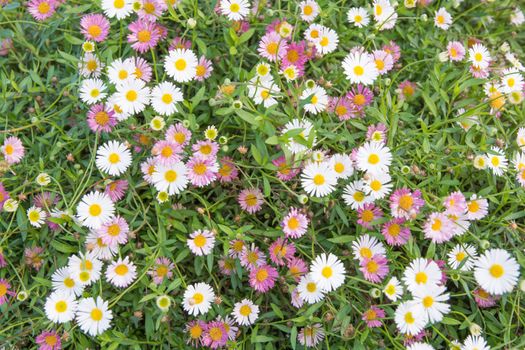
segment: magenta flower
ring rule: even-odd
[[[113,202],[117,202],[122,199],[125,195],[128,188],[128,181],[126,180],[117,180],[109,183],[106,187],[104,191],[104,193],[108,195]]]
[[[491,295],[483,289],[481,287],[477,287],[472,293],[477,304],[480,308],[489,308],[495,306],[497,302],[500,298],[500,296],[495,296]]]
[[[203,345],[208,347],[214,349],[222,347],[226,345],[228,340],[228,332],[226,328],[224,323],[220,321],[212,321],[207,323],[204,329],[202,340]]]
[[[191,138],[192,134],[190,130],[184,127],[182,123],[178,123],[170,126],[167,130],[165,135],[165,139],[177,143],[183,149],[189,142]]]
[[[52,16],[55,12],[58,5],[57,0],[30,0],[26,5],[28,9],[28,12],[32,15],[34,19],[38,21],[42,21]]]
[[[261,265],[263,266],[256,267],[250,271],[249,280],[250,286],[259,292],[264,293],[273,288],[276,280],[279,275],[278,274],[277,270],[273,267],[269,265]]]
[[[365,279],[372,282],[377,283],[381,282],[388,273],[389,271],[388,261],[383,255],[379,255],[375,254],[370,258],[364,257],[360,262],[360,270],[363,274]]]
[[[198,61],[198,63],[196,69],[196,74],[195,79],[198,81],[203,81],[211,76],[211,72],[213,71],[212,62],[204,57],[206,56],[201,56]]]
[[[99,132],[99,131],[107,133],[111,131],[118,121],[115,116],[114,111],[106,105],[102,103],[96,104],[90,107],[87,116],[87,122],[90,129],[94,132]]]
[[[140,19],[153,22],[157,20],[158,17],[161,17],[164,11],[167,10],[167,6],[166,1],[160,0],[141,0],[141,9],[137,13]]]
[[[464,59],[466,51],[462,43],[457,41],[453,41],[448,43],[447,48],[448,58],[449,56],[450,61],[460,61]]]
[[[205,322],[200,320],[192,320],[187,323],[184,330],[189,336],[186,343],[194,347],[198,348],[203,345],[203,339],[204,331],[207,326]]]
[[[6,303],[7,301],[9,296],[13,296],[16,294],[12,291],[10,291],[11,286],[7,280],[5,279],[0,279],[0,306]]]
[[[8,164],[14,164],[19,163],[25,154],[25,150],[20,139],[17,137],[12,136],[5,139],[3,145],[0,149],[4,156],[4,157]]]
[[[407,100],[411,99],[414,95],[417,87],[415,83],[411,82],[412,81],[405,80],[398,85],[398,89],[397,90],[400,100]]]
[[[338,117],[340,121],[351,119],[357,117],[356,110],[355,106],[353,104],[351,99],[347,95],[340,97],[329,97],[328,107],[328,111],[334,113]]]
[[[368,141],[376,142],[380,142],[386,145],[387,141],[387,129],[386,125],[382,123],[379,123],[374,125],[370,125],[367,130],[366,139]]]
[[[155,155],[155,160],[158,165],[168,166],[177,162],[181,160],[181,156],[180,154],[182,151],[182,147],[178,144],[172,141],[160,140],[155,143],[153,147],[151,152],[154,157]]]
[[[170,51],[177,49],[191,49],[192,45],[192,43],[191,41],[181,37],[177,36],[171,42],[168,49]]]
[[[50,330],[52,331],[44,331],[35,338],[35,341],[38,346],[39,344],[39,350],[57,350],[61,349],[61,340],[59,335],[58,334],[55,330]]]
[[[457,191],[452,193],[444,200],[443,204],[446,208],[445,213],[448,214],[459,216],[463,215],[467,210],[467,204],[466,200],[464,196],[461,192]]]
[[[219,145],[216,142],[208,140],[201,140],[192,145],[192,150],[196,153],[193,155],[199,156],[203,158],[216,158],[219,149]]]
[[[61,198],[58,194],[46,191],[43,192],[38,194],[34,197],[33,202],[35,206],[49,211],[50,210],[59,202]]]
[[[441,213],[437,213],[435,212],[430,214],[425,223],[423,230],[426,238],[431,240],[436,243],[441,243],[449,241],[452,237],[454,233],[454,224],[447,215]]]
[[[285,56],[288,46],[285,40],[282,39],[280,35],[277,32],[273,31],[264,35],[261,39],[259,43],[258,53],[263,57],[267,59],[272,62],[280,60]]]
[[[295,168],[290,164],[287,163],[285,156],[280,156],[272,161],[272,164],[278,168],[277,172],[277,176],[280,180],[284,181],[288,181],[295,177],[300,171],[299,167]]]
[[[125,244],[128,240],[128,236],[129,228],[128,224],[126,220],[120,216],[116,216],[107,223],[101,226],[97,231],[101,238],[103,243],[113,247],[119,244]]]
[[[235,266],[235,260],[229,257],[222,257],[218,262],[221,273],[227,276],[229,276],[234,272]]]
[[[220,159],[220,163],[221,165],[218,171],[217,177],[221,183],[227,183],[232,181],[238,178],[238,170],[235,164],[234,163],[232,158],[226,156]]]
[[[269,253],[271,261],[278,266],[282,266],[286,265],[287,260],[293,257],[295,253],[296,249],[293,243],[288,243],[280,236],[275,242],[270,245],[269,249]]]
[[[241,266],[245,267],[250,271],[265,264],[265,254],[257,247],[252,243],[251,247],[244,246],[240,258],[240,262]]]
[[[294,239],[302,237],[306,232],[308,227],[309,221],[308,217],[295,208],[291,208],[287,215],[280,224],[283,229],[284,234],[285,233],[286,237],[294,238]]]
[[[357,223],[363,227],[369,229],[371,229],[377,219],[383,217],[383,213],[380,207],[376,206],[372,203],[366,203],[362,207],[358,209],[358,219]]]
[[[147,273],[152,277],[154,283],[157,285],[161,284],[165,279],[171,279],[173,276],[173,270],[175,266],[169,258],[164,257],[160,257],[155,260],[155,263]]]
[[[241,258],[241,256],[246,246],[244,241],[240,239],[234,239],[229,242],[229,246],[230,246],[228,253],[228,255],[232,258]]]
[[[101,42],[105,40],[109,32],[110,27],[110,23],[106,17],[100,14],[89,14],[84,16],[83,16],[80,22],[81,32],[84,36],[86,40],[91,40],[97,42]]]
[[[376,306],[371,306],[369,309],[364,312],[362,316],[362,320],[366,322],[366,325],[370,328],[382,327],[381,326],[382,324],[381,319],[385,317],[385,311],[380,308]]]
[[[370,105],[374,96],[372,91],[367,87],[359,83],[356,88],[352,88],[350,92],[348,92],[346,96],[350,101],[353,107],[354,113],[359,114],[363,114],[366,106]]]
[[[399,46],[393,41],[388,42],[390,43],[384,45],[382,48],[382,50],[392,55],[394,62],[394,64],[398,62],[401,56],[401,50]]]
[[[36,246],[32,248],[27,247],[24,251],[24,260],[26,265],[30,267],[36,269],[34,270],[39,271],[42,266],[44,261],[44,257],[41,255],[44,253],[44,249],[42,247]]]
[[[144,59],[140,57],[131,58],[135,66],[135,69],[134,74],[136,78],[145,81],[143,82],[148,82],[151,80],[152,76],[152,69],[149,63]]]
[[[11,197],[5,188],[2,182],[0,182],[0,210],[2,209],[5,202],[6,201]]]
[[[305,49],[306,45],[304,41],[299,42],[293,42],[289,44],[283,57],[281,63],[282,67],[286,67],[290,65],[293,65],[297,67],[304,67],[305,63],[308,59],[305,54]]]
[[[408,220],[415,218],[425,204],[425,201],[422,199],[420,190],[414,190],[413,192],[409,189],[405,188],[401,188],[394,191],[390,198],[390,207],[392,216],[399,218],[404,218]]]
[[[292,258],[288,259],[287,266],[289,271],[291,275],[296,281],[297,282],[299,282],[302,276],[305,275],[308,271],[308,267],[306,263],[303,259],[295,257],[290,257]]]
[[[473,77],[479,79],[487,79],[490,73],[490,69],[488,68],[485,69],[472,66],[471,65],[469,69]]]
[[[143,53],[155,47],[160,40],[161,34],[157,25],[153,22],[148,21],[140,19],[137,19],[128,26],[129,31],[131,32],[127,37],[128,43],[130,43],[132,48],[139,53]]]
[[[246,211],[251,214],[258,212],[262,207],[263,199],[263,195],[261,191],[257,188],[251,189],[245,189],[241,191],[238,197],[238,202],[242,209]]]
[[[383,225],[381,232],[389,245],[394,246],[399,246],[403,245],[410,239],[411,235],[410,229],[402,224],[406,223],[404,218],[394,218],[388,222]]]
[[[199,156],[192,156],[186,164],[188,178],[192,185],[199,187],[203,187],[211,183],[216,180],[218,171],[218,165],[215,159],[210,157],[208,158],[203,158]]]

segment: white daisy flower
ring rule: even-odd
[[[214,234],[210,231],[206,230],[197,230],[190,234],[190,236],[187,240],[187,244],[191,252],[198,256],[208,255],[212,252],[215,242],[215,238]]]
[[[435,16],[434,21],[435,26],[441,29],[446,30],[449,28],[452,23],[452,16],[448,13],[444,7],[442,7],[436,12]]]
[[[68,268],[74,281],[79,284],[83,286],[89,285],[97,281],[100,277],[101,271],[103,265],[101,261],[97,259],[93,253],[89,252],[85,254],[80,253],[79,256],[75,255],[70,256],[68,260]]]
[[[100,234],[94,231],[92,231],[87,234],[85,245],[87,250],[92,253],[95,258],[103,260],[108,260],[112,259],[114,255],[118,253],[118,244],[113,245],[109,245],[104,243]]]
[[[398,329],[401,333],[411,335],[415,335],[419,333],[426,325],[427,321],[425,315],[422,313],[417,311],[412,301],[400,303],[395,312],[395,322]]]
[[[488,203],[487,199],[482,198],[478,198],[476,194],[473,194],[470,199],[467,203],[467,211],[465,215],[467,220],[478,220],[484,217],[488,214]]]
[[[100,192],[95,191],[83,196],[77,207],[77,217],[83,226],[93,229],[97,229],[102,225],[109,222],[114,217],[115,207],[109,196]]]
[[[353,255],[356,260],[362,261],[366,258],[370,259],[375,255],[379,255],[386,256],[386,251],[384,245],[374,237],[367,234],[365,234],[358,237],[352,244]]]
[[[161,165],[156,165],[152,176],[152,180],[155,187],[158,191],[166,191],[169,195],[178,194],[183,191],[186,187],[188,182],[187,175],[187,169],[183,162],[176,162],[167,166]]]
[[[480,69],[484,69],[488,68],[491,58],[490,54],[486,47],[481,44],[475,44],[468,50],[469,56],[469,60],[473,66]]]
[[[246,0],[221,0],[220,4],[221,12],[223,15],[227,16],[229,20],[235,21],[239,21],[245,18],[248,14],[250,9],[250,3]]]
[[[334,191],[337,183],[337,176],[328,163],[318,163],[314,162],[306,165],[303,169],[301,177],[302,188],[310,195],[316,197],[323,197]]]
[[[301,299],[310,304],[316,303],[324,299],[325,295],[325,290],[320,287],[312,278],[311,274],[307,274],[302,276],[296,289]]]
[[[359,84],[370,85],[374,83],[379,74],[379,72],[375,63],[373,56],[365,52],[360,52],[356,51],[348,54],[343,61],[342,64],[343,69],[346,76],[349,81],[354,84]]]
[[[56,270],[53,274],[51,278],[53,291],[57,292],[61,292],[65,294],[71,294],[75,296],[80,296],[84,290],[84,286],[79,283],[75,282],[75,281],[68,267],[63,267]]]
[[[78,325],[83,332],[92,336],[95,336],[101,334],[106,330],[110,328],[111,321],[113,318],[112,310],[109,310],[108,302],[103,300],[99,295],[96,300],[93,298],[84,298],[79,301],[77,313],[76,317]]]
[[[128,79],[132,78],[135,70],[135,66],[131,60],[123,60],[120,58],[118,58],[109,65],[107,72],[108,77],[111,82],[115,85],[121,85],[125,83]]]
[[[322,30],[324,27],[319,24],[313,23],[305,30],[304,34],[306,40],[315,44],[319,39],[320,38],[320,34]]]
[[[403,294],[403,288],[400,283],[398,279],[396,277],[392,277],[388,283],[386,285],[383,290],[383,292],[389,300],[393,301],[394,302],[398,300]]]
[[[280,93],[280,90],[277,86],[272,79],[262,79],[258,77],[255,77],[250,80],[248,87],[248,93],[251,98],[253,98],[255,104],[262,104],[266,108],[270,107],[278,103],[276,97],[276,95]]]
[[[346,270],[343,264],[336,256],[331,253],[327,255],[324,253],[314,259],[310,268],[310,276],[322,290],[329,292],[336,289],[344,283]]]
[[[380,143],[374,142],[367,142],[358,149],[356,156],[356,164],[358,169],[372,174],[387,173],[392,160],[392,155],[390,149],[386,146]]]
[[[116,93],[114,93],[108,98],[107,105],[113,110],[114,114],[114,115],[118,121],[122,121],[128,119],[131,114],[132,113],[126,112],[124,111],[121,106],[117,101],[118,97]]]
[[[106,97],[107,93],[103,91],[105,91],[107,87],[102,80],[94,78],[95,79],[86,79],[82,81],[80,89],[80,99],[84,102],[90,105],[98,102],[102,100]]]
[[[451,267],[451,268],[456,270],[459,269],[462,271],[469,271],[473,268],[475,259],[477,258],[477,252],[475,248],[471,245],[467,245],[457,244],[448,254],[448,263]]]
[[[412,261],[409,266],[405,269],[403,278],[402,279],[408,290],[412,292],[425,288],[431,288],[436,286],[441,283],[442,273],[438,265],[433,261],[422,258],[417,258]]]
[[[361,7],[353,7],[351,8],[350,8],[347,14],[347,18],[349,23],[354,24],[355,26],[360,28],[368,25],[370,21],[368,13],[365,8]]]
[[[260,78],[260,80],[268,81],[269,80],[273,80],[272,76],[271,75],[271,70],[270,65],[265,62],[259,62],[255,67],[256,76]]]
[[[325,111],[328,104],[328,96],[325,89],[319,86],[315,86],[314,88],[308,88],[303,91],[300,98],[302,101],[309,99],[309,102],[304,105],[304,109],[308,112],[313,114],[317,114],[321,112]]]
[[[250,325],[254,324],[258,317],[259,313],[259,306],[255,304],[250,300],[244,299],[240,302],[235,303],[232,313],[231,313],[236,322],[240,325]]]
[[[493,152],[485,154],[488,160],[487,165],[496,176],[502,176],[507,169],[508,163],[503,151],[499,148],[494,146],[490,148]]]
[[[151,94],[151,104],[154,110],[159,114],[168,116],[174,114],[176,111],[176,104],[184,100],[183,95],[181,89],[177,87],[170,82],[166,82],[161,83],[152,89]]]
[[[424,314],[426,319],[432,324],[439,322],[443,319],[444,315],[450,312],[450,305],[446,303],[450,297],[448,293],[444,293],[447,289],[443,286],[434,286],[427,288],[422,288],[414,291],[413,295],[414,309],[417,314]]]
[[[502,71],[502,79],[501,83],[503,92],[509,94],[515,91],[522,91],[524,83],[523,77],[519,71],[515,68],[509,68]]]
[[[40,208],[35,206],[31,206],[27,211],[27,215],[30,225],[39,228],[44,224],[47,217],[47,213]]]
[[[345,154],[335,154],[330,158],[329,163],[335,174],[338,179],[346,179],[353,175],[354,171],[353,163],[350,156]]]
[[[388,173],[379,173],[377,174],[366,174],[364,182],[364,188],[367,192],[369,196],[370,196],[375,200],[381,199],[388,195],[391,191],[393,186],[391,182],[392,178]]]
[[[100,61],[97,56],[92,53],[85,53],[79,63],[80,75],[84,77],[90,77],[88,76],[98,77],[100,76],[103,65]]]
[[[502,249],[489,249],[475,261],[474,276],[477,282],[484,290],[493,295],[500,295],[506,293],[511,292],[515,286],[520,275],[520,267],[515,258],[511,256],[508,252]]]
[[[200,314],[206,314],[211,308],[211,304],[215,297],[215,295],[210,285],[201,282],[191,285],[189,285],[184,293],[183,300],[183,308],[191,315],[196,316]]]
[[[374,18],[376,22],[376,27],[380,30],[386,30],[391,29],[395,26],[397,19],[398,15],[395,11],[395,8],[391,5],[389,0],[375,0],[373,3],[373,12]]]
[[[299,3],[300,13],[301,19],[309,23],[313,21],[319,14],[320,10],[319,6],[315,1],[311,0],[306,0]]]
[[[435,349],[432,345],[425,343],[419,342],[415,342],[409,345],[408,345],[406,349],[409,350],[435,350]]]
[[[312,149],[316,143],[315,131],[311,122],[305,119],[300,120],[298,119],[293,119],[285,125],[281,135],[284,135],[289,132],[293,134],[287,139],[286,146],[292,154],[295,154],[303,152],[309,149],[308,147],[294,140],[293,136],[300,138],[306,142],[308,142],[312,133],[313,135]],[[301,131],[297,129],[303,129]]]
[[[150,91],[145,82],[141,80],[133,78],[131,78],[116,87],[117,91],[115,94],[115,101],[125,114],[129,114],[131,115],[142,112],[150,102]]]
[[[125,172],[131,164],[132,158],[130,150],[122,143],[115,141],[108,141],[108,142],[100,146],[97,151],[96,162],[97,168],[101,171],[113,176],[118,176]]]
[[[77,302],[75,299],[75,295],[71,293],[66,293],[59,291],[55,291],[47,298],[45,304],[44,308],[47,318],[51,321],[55,323],[63,323],[71,321],[75,317],[75,313],[77,309]]]
[[[346,185],[343,191],[343,195],[342,196],[345,203],[353,209],[357,210],[361,208],[366,204],[374,201],[372,197],[368,196],[364,186],[364,182],[361,180],[356,180]]]
[[[133,12],[132,1],[130,0],[102,0],[101,6],[106,16],[110,18],[116,18],[119,20],[123,19],[129,16]]]
[[[128,255],[124,259],[120,258],[116,261],[114,261],[108,265],[105,275],[106,280],[115,286],[121,288],[129,286],[135,279],[137,275],[136,270],[136,266],[130,261]]]
[[[517,145],[522,149],[525,149],[525,127],[520,127],[518,130],[516,138]]]
[[[188,49],[176,49],[170,51],[166,57],[164,63],[164,67],[167,74],[177,82],[188,82],[192,80],[196,75],[196,69],[198,64],[198,60],[194,52]]]
[[[315,42],[315,46],[318,52],[322,55],[333,52],[337,47],[339,39],[337,32],[327,27],[323,27],[319,34],[319,39]]]
[[[462,346],[461,345],[461,350],[489,350],[491,349],[484,338],[480,336],[470,335],[465,339],[465,340]]]

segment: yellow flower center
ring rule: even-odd
[[[203,332],[203,331],[202,327],[198,324],[197,324],[190,328],[190,336],[192,339],[196,339],[200,338]]]
[[[65,286],[69,288],[73,288],[75,285],[75,283],[73,279],[69,277],[65,278],[63,282]]]
[[[38,12],[43,15],[48,14],[51,8],[51,7],[48,2],[41,2],[38,6]]]
[[[108,124],[110,119],[108,113],[104,111],[99,111],[101,112],[97,112],[94,117],[95,120],[98,125],[104,126]]]
[[[67,309],[67,303],[65,301],[61,300],[62,301],[58,301],[55,305],[55,308],[56,312],[61,313],[65,312]]]
[[[117,9],[122,9],[124,7],[125,3],[125,1],[123,0],[115,0],[113,6]]]
[[[102,310],[98,309],[100,308],[95,308],[90,312],[91,319],[98,322],[98,321],[102,320],[103,316]]]
[[[232,3],[230,6],[230,10],[232,13],[236,13],[239,12],[240,8],[239,4],[235,3]]]
[[[399,234],[401,230],[401,228],[399,224],[393,223],[395,224],[390,225],[388,229],[389,236],[390,235],[394,237],[397,237]]]
[[[295,217],[291,217],[288,221],[287,225],[288,227],[289,228],[293,230],[297,229],[299,226],[299,222]]]
[[[131,102],[134,102],[138,97],[137,91],[131,90],[126,93],[126,99]]]
[[[90,35],[91,36],[95,38],[96,38],[101,35],[102,31],[102,28],[98,25],[92,25],[88,27],[88,30],[87,30]]]
[[[369,273],[376,273],[379,269],[379,265],[376,261],[372,260],[366,264],[366,267]]]
[[[376,66],[378,70],[383,70],[385,66],[385,65],[384,61],[380,59],[376,59],[375,62]]]
[[[324,184],[325,182],[325,178],[322,174],[318,174],[314,176],[313,181],[315,185],[320,186]]]
[[[371,258],[372,256],[372,250],[370,248],[366,247],[362,247],[361,249],[360,247],[359,254],[364,258]]]
[[[415,276],[415,282],[418,284],[426,284],[428,280],[428,277],[426,273],[424,272],[417,272]]]
[[[434,303],[434,298],[430,296],[427,296],[422,299],[422,303],[425,308],[430,308]]]
[[[379,191],[382,187],[382,183],[378,180],[372,180],[370,184],[371,189],[374,191]]]
[[[166,181],[172,183],[170,182],[174,182],[177,178],[178,176],[176,171],[172,170],[168,170],[167,172],[166,170],[165,177],[164,175]]]
[[[303,9],[303,14],[307,16],[310,16],[313,12],[313,7],[309,5],[305,5]]]
[[[358,76],[360,76],[364,74],[364,68],[361,66],[355,66],[353,70],[354,70],[354,74]]]
[[[363,201],[365,197],[364,193],[360,191],[356,191],[353,195],[353,199],[357,202],[359,202]]]
[[[243,316],[247,317],[248,316],[251,314],[251,309],[249,305],[242,305],[239,310],[239,313]]]
[[[255,277],[258,282],[264,282],[268,277],[268,273],[266,269],[262,269],[258,270]]]
[[[111,164],[115,164],[119,162],[120,162],[120,156],[116,153],[111,153],[108,158],[108,160]]]
[[[276,42],[272,42],[268,44],[266,48],[268,53],[273,56],[275,56],[277,53],[278,47],[278,43]]]
[[[127,274],[129,270],[126,264],[120,264],[116,266],[114,271],[115,271],[116,274],[120,276],[123,276]]]
[[[184,70],[186,68],[187,64],[186,60],[182,58],[180,58],[175,61],[175,68],[180,71]]]
[[[149,30],[143,29],[137,33],[137,37],[138,41],[142,43],[149,42],[151,39],[151,33]]]
[[[364,210],[361,215],[362,220],[365,222],[371,222],[374,218],[374,213],[370,210]]]
[[[322,276],[326,278],[330,278],[333,274],[333,269],[329,266],[327,266],[323,268],[321,272]]]
[[[92,216],[99,216],[102,212],[102,207],[98,204],[95,203],[95,204],[90,205],[89,210],[89,214]]]
[[[223,334],[222,330],[218,327],[212,327],[209,331],[209,335],[213,341],[219,341],[222,339],[223,335]]]
[[[442,223],[440,219],[435,219],[431,226],[432,230],[437,231],[439,231],[441,229],[442,225]]]
[[[57,337],[54,335],[48,335],[50,336],[46,336],[44,340],[46,344],[47,345],[52,347],[56,345],[57,343]]]
[[[245,199],[246,204],[251,207],[251,206],[255,206],[257,203],[257,197],[253,194],[248,194]]]
[[[199,304],[203,302],[204,301],[204,297],[203,294],[199,293],[195,293],[192,299],[193,299],[193,303],[195,304]]]
[[[198,234],[193,240],[194,244],[199,248],[202,248],[206,243],[206,237],[201,234]]]
[[[408,324],[412,324],[416,321],[415,320],[411,312],[408,312],[406,313],[404,318],[406,323]]]
[[[495,278],[499,278],[503,276],[505,271],[502,265],[498,264],[494,264],[490,267],[489,271],[491,276]]]

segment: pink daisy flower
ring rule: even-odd
[[[240,258],[242,254],[244,249],[246,246],[244,241],[240,239],[236,239],[229,242],[229,248],[228,255],[233,258]]]
[[[13,47],[13,42],[12,38],[5,38],[1,40],[0,41],[0,56],[7,56]]]
[[[308,227],[309,221],[308,217],[295,208],[291,208],[287,215],[280,224],[283,229],[284,234],[285,233],[286,237],[294,238],[294,239],[302,237],[306,232]]]
[[[249,270],[252,270],[264,265],[265,263],[265,254],[257,247],[253,244],[249,247],[245,246],[241,254],[240,258],[240,262],[241,266],[245,267]]]
[[[388,42],[390,43],[384,45],[381,49],[390,54],[391,54],[394,61],[394,64],[398,62],[401,56],[401,50],[399,46],[393,41]]]
[[[404,188],[395,190],[392,194],[389,199],[390,203],[390,207],[392,216],[399,218],[404,218],[408,220],[415,218],[425,204],[425,202],[422,198],[421,192],[418,190],[414,190],[413,193],[410,189]]]
[[[203,81],[211,76],[212,70],[213,72],[212,62],[204,57],[206,56],[201,56],[198,61],[196,69],[196,74],[195,79],[198,81]]]
[[[119,216],[116,216],[112,219],[106,224],[102,225],[97,231],[101,238],[104,244],[106,244],[109,246],[115,246],[119,244],[125,244],[128,239],[129,226],[125,219]]]
[[[3,268],[7,266],[7,262],[2,252],[0,252],[0,268]]]
[[[367,87],[359,83],[356,88],[352,88],[350,92],[348,92],[346,96],[350,101],[353,107],[355,113],[363,113],[366,106],[370,105],[374,96],[372,91]]]
[[[157,162],[156,162],[155,158],[151,157],[145,161],[141,163],[141,171],[143,175],[143,179],[149,184],[153,184],[152,176],[155,171],[156,166]]]
[[[97,42],[101,42],[105,40],[109,32],[110,27],[110,23],[106,17],[100,14],[89,14],[84,16],[83,16],[80,22],[81,32],[84,36],[86,40],[91,40]]]
[[[383,255],[379,255],[375,254],[370,258],[365,257],[364,259],[360,261],[360,270],[363,274],[365,279],[372,282],[377,283],[381,282],[388,273],[389,271],[388,261]]]
[[[187,323],[184,330],[189,336],[186,343],[194,347],[198,348],[203,345],[203,338],[204,332],[207,326],[205,322],[200,320],[192,320]]]
[[[261,39],[259,45],[258,52],[262,57],[267,59],[272,62],[280,60],[285,56],[288,46],[285,40],[282,39],[280,35],[277,32],[273,31],[264,35]]]
[[[150,82],[150,81],[152,77],[152,69],[149,63],[144,59],[140,57],[136,57],[132,58],[129,58],[133,63],[135,67],[134,73],[133,73],[136,78],[144,81],[145,82]]]
[[[435,212],[430,214],[424,225],[423,232],[424,230],[425,237],[432,240],[432,242],[438,243],[442,243],[448,241],[452,238],[454,229],[454,223],[450,220],[448,216],[442,213]]]
[[[383,213],[380,207],[375,206],[373,203],[367,203],[362,207],[358,209],[358,219],[357,223],[363,227],[369,229],[371,229],[375,221],[383,217]]]
[[[228,331],[227,331],[224,323],[219,321],[212,321],[207,323],[204,329],[202,340],[203,345],[208,347],[212,349],[216,349],[222,347],[226,345],[228,340]]]
[[[295,168],[291,165],[286,162],[286,160],[285,156],[281,156],[271,161],[273,162],[271,163],[278,168],[277,172],[277,176],[280,180],[284,181],[288,181],[295,177],[300,171],[300,168]]]
[[[227,276],[229,276],[233,274],[235,267],[235,260],[229,257],[222,257],[218,262],[221,273]]]
[[[416,89],[417,88],[416,84],[410,81],[406,80],[405,80],[398,85],[397,91],[400,99],[403,100],[409,100],[415,95]]]
[[[372,328],[381,327],[382,324],[381,319],[385,317],[385,311],[380,308],[376,306],[371,306],[369,309],[364,312],[362,316],[362,320],[366,323],[367,327]]]
[[[291,293],[291,303],[294,307],[298,309],[302,307],[304,303],[304,299],[302,299],[297,289],[298,288],[294,288]]]
[[[465,55],[465,49],[462,43],[457,41],[453,41],[448,43],[447,48],[448,58],[449,56],[450,61],[460,61],[464,59]]]
[[[238,178],[238,170],[235,164],[234,163],[232,158],[228,157],[223,157],[220,161],[221,166],[220,167],[218,171],[217,177],[221,183],[227,183],[232,181]]]
[[[408,346],[417,342],[419,342],[423,340],[427,335],[427,333],[425,330],[421,330],[420,332],[415,335],[405,334],[404,333],[404,338],[403,342],[405,346]]]
[[[175,50],[178,49],[191,49],[192,45],[192,43],[191,41],[181,37],[177,36],[171,42],[169,47],[169,51]]]
[[[340,121],[348,120],[349,119],[356,118],[356,109],[348,96],[344,96],[340,97],[329,97],[328,106],[328,111],[334,113],[338,117]]]
[[[110,197],[110,198],[113,202],[117,202],[122,199],[125,195],[128,188],[128,181],[126,180],[117,180],[109,183],[105,188],[104,193]]]
[[[44,191],[44,192],[38,194],[34,197],[33,202],[35,206],[49,211],[59,202],[61,198],[58,194],[49,192],[48,191]]]
[[[287,260],[293,257],[295,253],[296,249],[293,243],[288,243],[280,236],[275,242],[270,245],[269,249],[269,253],[271,261],[278,266],[282,266],[286,265]]]
[[[14,164],[19,163],[25,154],[25,150],[20,139],[17,137],[12,136],[5,139],[3,145],[0,149],[4,156],[4,157],[8,164]]]
[[[321,324],[317,323],[303,328],[298,332],[297,338],[300,344],[306,347],[314,347],[318,345],[324,339],[325,335],[324,331]]]
[[[160,257],[155,260],[155,263],[147,273],[152,277],[154,283],[157,285],[161,284],[165,279],[170,280],[173,276],[173,270],[175,266],[169,258],[164,257]]]
[[[12,291],[10,291],[11,286],[7,280],[5,279],[0,279],[0,306],[4,304],[8,301],[8,297],[10,296],[14,296],[16,294]]]
[[[194,156],[199,156],[203,158],[216,158],[217,152],[218,154],[219,147],[218,143],[208,140],[201,140],[192,145],[192,149],[195,153]]]
[[[286,67],[290,65],[293,65],[297,67],[303,67],[305,63],[308,59],[305,54],[305,49],[306,45],[304,41],[298,42],[293,42],[288,45],[285,53],[282,58],[282,62],[281,63],[282,67]]]
[[[203,187],[211,183],[216,180],[218,171],[218,165],[214,158],[203,158],[199,156],[192,156],[186,164],[187,172],[187,176],[192,185],[199,187]]]
[[[114,111],[104,104],[100,103],[101,104],[96,104],[90,107],[87,116],[87,123],[90,129],[94,132],[99,132],[97,131],[106,132],[110,132],[117,123],[118,121],[115,116]]]
[[[235,325],[233,320],[228,314],[226,317],[218,316],[216,320],[222,322],[224,322],[223,323],[228,334],[228,338],[230,341],[234,341],[237,337],[238,332],[239,328]]]
[[[381,232],[389,245],[394,246],[400,246],[405,244],[409,240],[411,235],[409,227],[402,226],[406,220],[403,218],[395,218],[390,221],[384,224]]]
[[[241,191],[238,197],[238,202],[242,209],[246,211],[251,214],[258,212],[262,208],[263,200],[263,195],[261,191],[257,188],[251,189],[245,189]]]
[[[369,141],[376,142],[380,142],[386,145],[387,141],[387,129],[386,125],[382,123],[379,123],[374,125],[370,125],[367,130],[366,136],[366,140]]]
[[[52,331],[44,331],[38,335],[35,339],[36,344],[40,346],[39,347],[38,350],[57,350],[61,349],[61,339],[57,332],[54,330],[50,330]]]
[[[290,257],[292,258],[288,259],[287,265],[290,275],[294,278],[296,282],[299,282],[302,276],[304,276],[308,271],[308,267],[306,263],[303,259],[295,257]]]
[[[42,266],[44,261],[44,257],[43,256],[44,250],[42,247],[36,246],[35,247],[29,248],[29,247],[24,250],[24,261],[26,265],[30,267],[36,269],[34,270],[39,271]]]
[[[142,5],[140,9],[137,13],[139,18],[148,21],[152,21],[152,22],[156,21],[158,17],[161,17],[164,11],[167,10],[167,5],[165,1],[161,0],[141,0],[141,5]]]
[[[184,127],[182,123],[178,123],[170,126],[167,130],[165,135],[165,139],[177,143],[183,149],[189,142],[191,138],[192,134],[190,130]]]
[[[158,165],[168,166],[175,163],[181,160],[180,152],[181,154],[182,150],[180,145],[172,141],[160,140],[155,143],[153,147],[151,152],[154,157],[155,155],[155,160]]]
[[[495,296],[491,295],[483,289],[481,287],[477,287],[472,293],[477,304],[480,308],[489,308],[495,306],[500,298],[499,296]]]
[[[446,214],[459,215],[457,216],[464,214],[467,210],[467,204],[466,200],[464,196],[461,192],[457,191],[452,193],[444,200],[443,204],[446,208],[445,212]]]
[[[273,288],[276,280],[279,275],[278,274],[277,270],[273,267],[269,265],[261,265],[263,266],[256,267],[250,271],[249,280],[250,286],[259,292],[264,293]]]
[[[128,29],[131,33],[127,37],[128,43],[130,43],[132,48],[139,53],[143,53],[155,47],[160,40],[161,34],[158,27],[154,22],[146,21],[141,19],[137,19],[128,26]]]
[[[10,197],[9,193],[7,192],[2,182],[0,182],[0,210],[2,209],[4,204]]]
[[[441,276],[440,283],[441,285],[445,285],[447,281],[448,278],[446,273],[447,265],[445,261],[443,260],[434,260],[428,259],[429,263],[433,261],[436,263],[441,271]]]
[[[372,53],[376,66],[376,67],[380,75],[385,74],[393,68],[394,61],[393,56],[389,53],[383,50],[376,50]]]
[[[42,21],[50,17],[54,14],[56,10],[57,4],[56,0],[30,0],[26,5],[28,9],[28,12],[32,15],[34,19],[38,21]]]
[[[490,69],[488,68],[485,69],[477,67],[471,66],[470,66],[469,70],[474,78],[480,79],[484,79],[488,78],[490,73]]]

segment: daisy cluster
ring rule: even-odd
[[[38,45],[0,37],[0,63],[14,61],[26,78],[18,85],[13,74],[5,79],[13,85],[14,102],[23,98],[20,87],[37,80],[20,59],[55,46],[69,78],[49,80],[49,93],[61,91],[57,100],[44,108],[40,94],[28,114],[36,115],[20,124],[16,102],[6,118],[0,149],[0,245],[0,303],[8,347],[47,350],[82,347],[251,348],[333,348],[430,350],[434,349],[479,350],[523,347],[522,293],[525,289],[520,273],[524,260],[521,242],[525,180],[524,67],[519,60],[524,50],[518,45],[525,18],[517,3],[463,0],[447,3],[430,0],[376,0],[355,2],[219,0],[215,2],[166,0],[104,0],[80,4],[59,0],[31,0],[23,3],[34,21],[5,18],[14,26],[37,22],[46,39]],[[508,43],[485,31],[496,21],[507,21],[512,33]],[[18,5],[0,0],[3,12],[17,11]],[[61,113],[62,103],[70,117],[64,121],[49,113]],[[65,42],[46,36],[57,30]],[[48,127],[57,138],[39,135]],[[74,31],[62,26],[74,17]],[[31,340],[15,339],[33,333]]]

